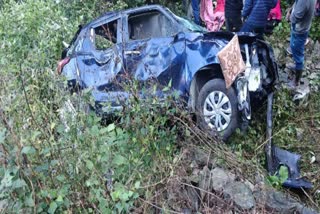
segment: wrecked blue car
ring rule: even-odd
[[[228,44],[235,34],[226,32],[208,32],[204,29],[174,14],[170,10],[158,5],[153,5],[117,12],[109,12],[79,29],[71,43],[62,53],[62,58],[58,66],[58,72],[65,76],[71,89],[90,89],[95,102],[94,108],[96,112],[110,112],[121,110],[123,102],[120,101],[129,97],[128,93],[121,88],[118,83],[122,81],[122,76],[128,76],[142,82],[146,82],[152,79],[156,79],[158,84],[166,86],[170,84],[173,91],[178,91],[182,100],[186,101],[188,109],[195,114],[201,128],[217,130],[225,140],[234,132],[236,128],[247,124],[251,117],[251,104],[250,99],[264,99],[273,89],[278,77],[276,64],[272,48],[265,41],[257,39],[254,34],[246,33],[238,33],[242,57],[248,68],[256,71],[254,78],[241,74],[236,78],[231,87],[227,90],[217,53]],[[252,79],[256,80],[253,87],[249,87]]]

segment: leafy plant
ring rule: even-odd
[[[288,169],[287,167],[282,165],[283,166],[280,166],[279,170],[275,175],[269,176],[267,178],[267,183],[276,188],[280,188],[284,182],[288,179],[289,173],[288,174]]]

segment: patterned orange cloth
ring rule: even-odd
[[[227,89],[231,87],[236,78],[240,73],[245,71],[245,64],[243,60],[241,55],[239,43],[237,34],[232,39],[218,54],[218,56],[226,84]]]

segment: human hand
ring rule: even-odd
[[[290,19],[292,8],[290,8],[287,10],[286,17],[286,21],[290,22]]]

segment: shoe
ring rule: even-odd
[[[301,79],[303,70],[296,70],[295,73],[295,80],[296,86],[299,86],[300,84]]]
[[[295,78],[290,78],[289,76],[290,81],[286,84],[287,86],[290,90],[294,90],[298,87],[300,86],[302,74],[303,70],[298,70],[294,69],[290,71],[294,71],[295,73]]]
[[[308,45],[308,44],[310,41],[309,37],[308,39],[307,37],[305,44],[305,46]]]
[[[286,64],[286,68],[291,71],[295,71],[295,63],[289,62],[291,63],[288,63]]]
[[[288,55],[292,55],[292,51],[290,45],[286,50],[286,51]]]
[[[296,83],[296,81],[294,80],[290,80],[290,81],[286,83],[286,87],[290,90],[295,90],[297,86]]]

